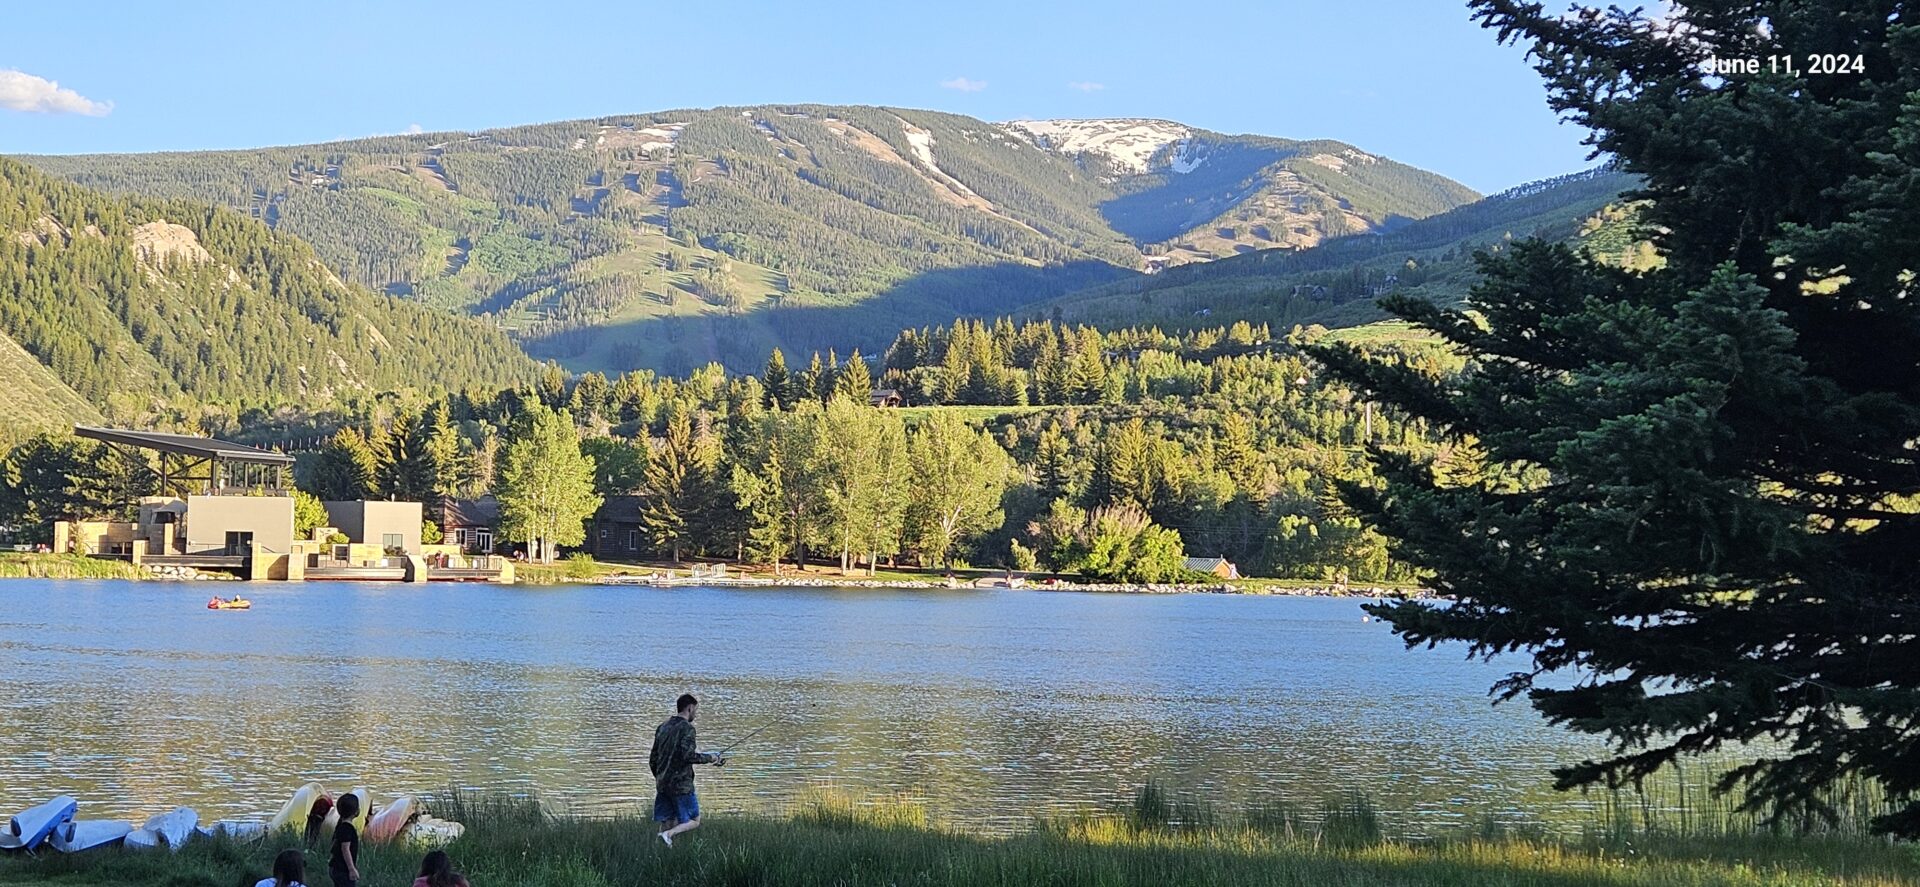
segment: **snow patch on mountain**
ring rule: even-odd
[[[1183,174],[1191,173],[1200,167],[1207,158],[1207,150],[1189,139],[1181,142],[1177,151],[1171,162],[1170,167],[1174,173]]]
[[[1337,171],[1343,171],[1349,163],[1364,165],[1369,165],[1379,162],[1379,158],[1349,147],[1338,154],[1329,154],[1325,153],[1310,155],[1302,159]]]
[[[1188,127],[1170,121],[1134,118],[1118,119],[1052,120],[1027,120],[1013,121],[1004,125],[1025,134],[1039,146],[1067,154],[1096,154],[1109,159],[1116,168],[1129,173],[1142,174],[1150,170],[1152,160],[1165,146],[1188,139],[1192,132]]]
[[[933,142],[931,134],[923,130],[917,130],[909,128],[905,132],[906,137],[914,153],[926,166],[935,171],[939,171],[933,157],[931,149]]]

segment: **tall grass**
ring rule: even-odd
[[[151,572],[125,561],[113,560],[70,554],[38,554],[5,552],[0,554],[0,578],[108,579],[153,579]]]
[[[781,818],[716,816],[668,849],[653,838],[654,825],[637,815],[595,818],[558,815],[531,798],[453,792],[429,800],[434,815],[466,822],[467,834],[446,849],[477,886],[608,887],[615,885],[788,885],[810,887],[865,885],[1086,885],[1092,887],[1239,885],[1462,887],[1469,885],[1542,885],[1546,887],[1883,887],[1920,883],[1920,862],[1912,848],[1836,830],[1804,838],[1767,829],[1683,835],[1657,818],[1639,820],[1631,830],[1564,839],[1487,821],[1446,836],[1418,840],[1395,837],[1369,799],[1347,794],[1307,806],[1272,800],[1234,815],[1151,782],[1115,809],[1044,823],[1022,835],[987,839],[932,822],[924,807],[908,799],[864,799],[841,793],[809,794]],[[227,886],[254,884],[280,849],[301,844],[289,833],[251,844],[215,839],[194,842],[177,854],[108,851],[0,860],[0,884]],[[369,845],[361,864],[366,887],[409,885],[420,848]],[[324,847],[309,849],[309,882],[324,882]]]

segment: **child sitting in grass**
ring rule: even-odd
[[[304,887],[305,867],[305,853],[298,849],[287,849],[279,853],[274,860],[271,877],[258,881],[255,887]]]
[[[334,887],[357,887],[360,878],[357,862],[360,840],[358,832],[352,821],[360,812],[360,799],[352,793],[341,795],[334,806],[340,817],[333,836],[329,862],[329,871]]]
[[[454,871],[448,854],[440,849],[427,854],[423,860],[419,875],[413,883],[413,887],[470,887],[468,881],[461,875]]]

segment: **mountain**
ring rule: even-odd
[[[1050,150],[1072,156],[1114,186],[1118,194],[1101,205],[1110,226],[1147,248],[1150,267],[1213,259],[1271,248],[1309,248],[1333,237],[1382,231],[1477,200],[1479,195],[1456,182],[1331,141],[1298,141],[1258,136],[1221,136],[1162,119],[1018,120],[1008,125]]]
[[[1621,209],[1621,194],[1636,187],[1636,178],[1605,168],[1531,183],[1382,232],[1335,237],[1303,251],[1270,249],[1203,264],[1182,265],[1154,274],[1088,288],[1036,306],[1069,320],[1103,326],[1149,324],[1172,330],[1216,327],[1242,319],[1283,329],[1296,325],[1352,326],[1381,318],[1373,300],[1390,292],[1421,296],[1443,303],[1461,300],[1478,275],[1471,256],[1477,249],[1497,249],[1511,240],[1533,237],[1578,242],[1600,254],[1629,263],[1645,262],[1643,243],[1632,234],[1631,214]]]
[[[1002,125],[951,114],[894,108],[793,105],[671,111],[463,133],[393,136],[319,145],[239,151],[25,158],[42,169],[94,188],[223,204],[309,241],[327,265],[351,280],[430,307],[497,318],[533,354],[580,370],[646,367],[678,372],[710,360],[754,368],[776,344],[792,351],[882,347],[898,329],[973,315],[1005,314],[1082,289],[1130,280],[1145,270],[1268,248],[1301,248],[1356,232],[1386,232],[1476,198],[1458,183],[1334,142],[1223,135],[1164,121],[1024,121]]]
[[[186,201],[115,197],[68,184],[17,161],[0,158],[0,336],[0,366],[12,364],[16,345],[64,385],[57,387],[37,372],[2,376],[46,389],[50,403],[70,402],[67,392],[111,417],[134,419],[173,405],[328,405],[347,395],[410,388],[494,385],[532,379],[538,368],[498,329],[342,283],[303,242],[229,210]]]

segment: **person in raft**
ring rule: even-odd
[[[675,837],[699,826],[699,808],[695,790],[693,765],[700,764],[725,765],[724,755],[697,752],[695,722],[699,702],[692,694],[682,694],[677,701],[677,713],[657,728],[650,754],[650,769],[656,779],[655,820],[661,825],[660,838],[670,848]]]
[[[357,865],[360,843],[359,834],[352,821],[359,814],[361,801],[355,794],[349,793],[341,796],[334,806],[340,817],[333,835],[329,861],[329,873],[334,887],[357,887],[360,875]]]
[[[255,887],[304,887],[305,869],[305,856],[303,851],[296,849],[282,850],[275,858],[271,876],[256,883]]]
[[[411,887],[470,887],[469,882],[460,874],[454,871],[450,858],[444,850],[434,850],[424,857],[419,874]]]

